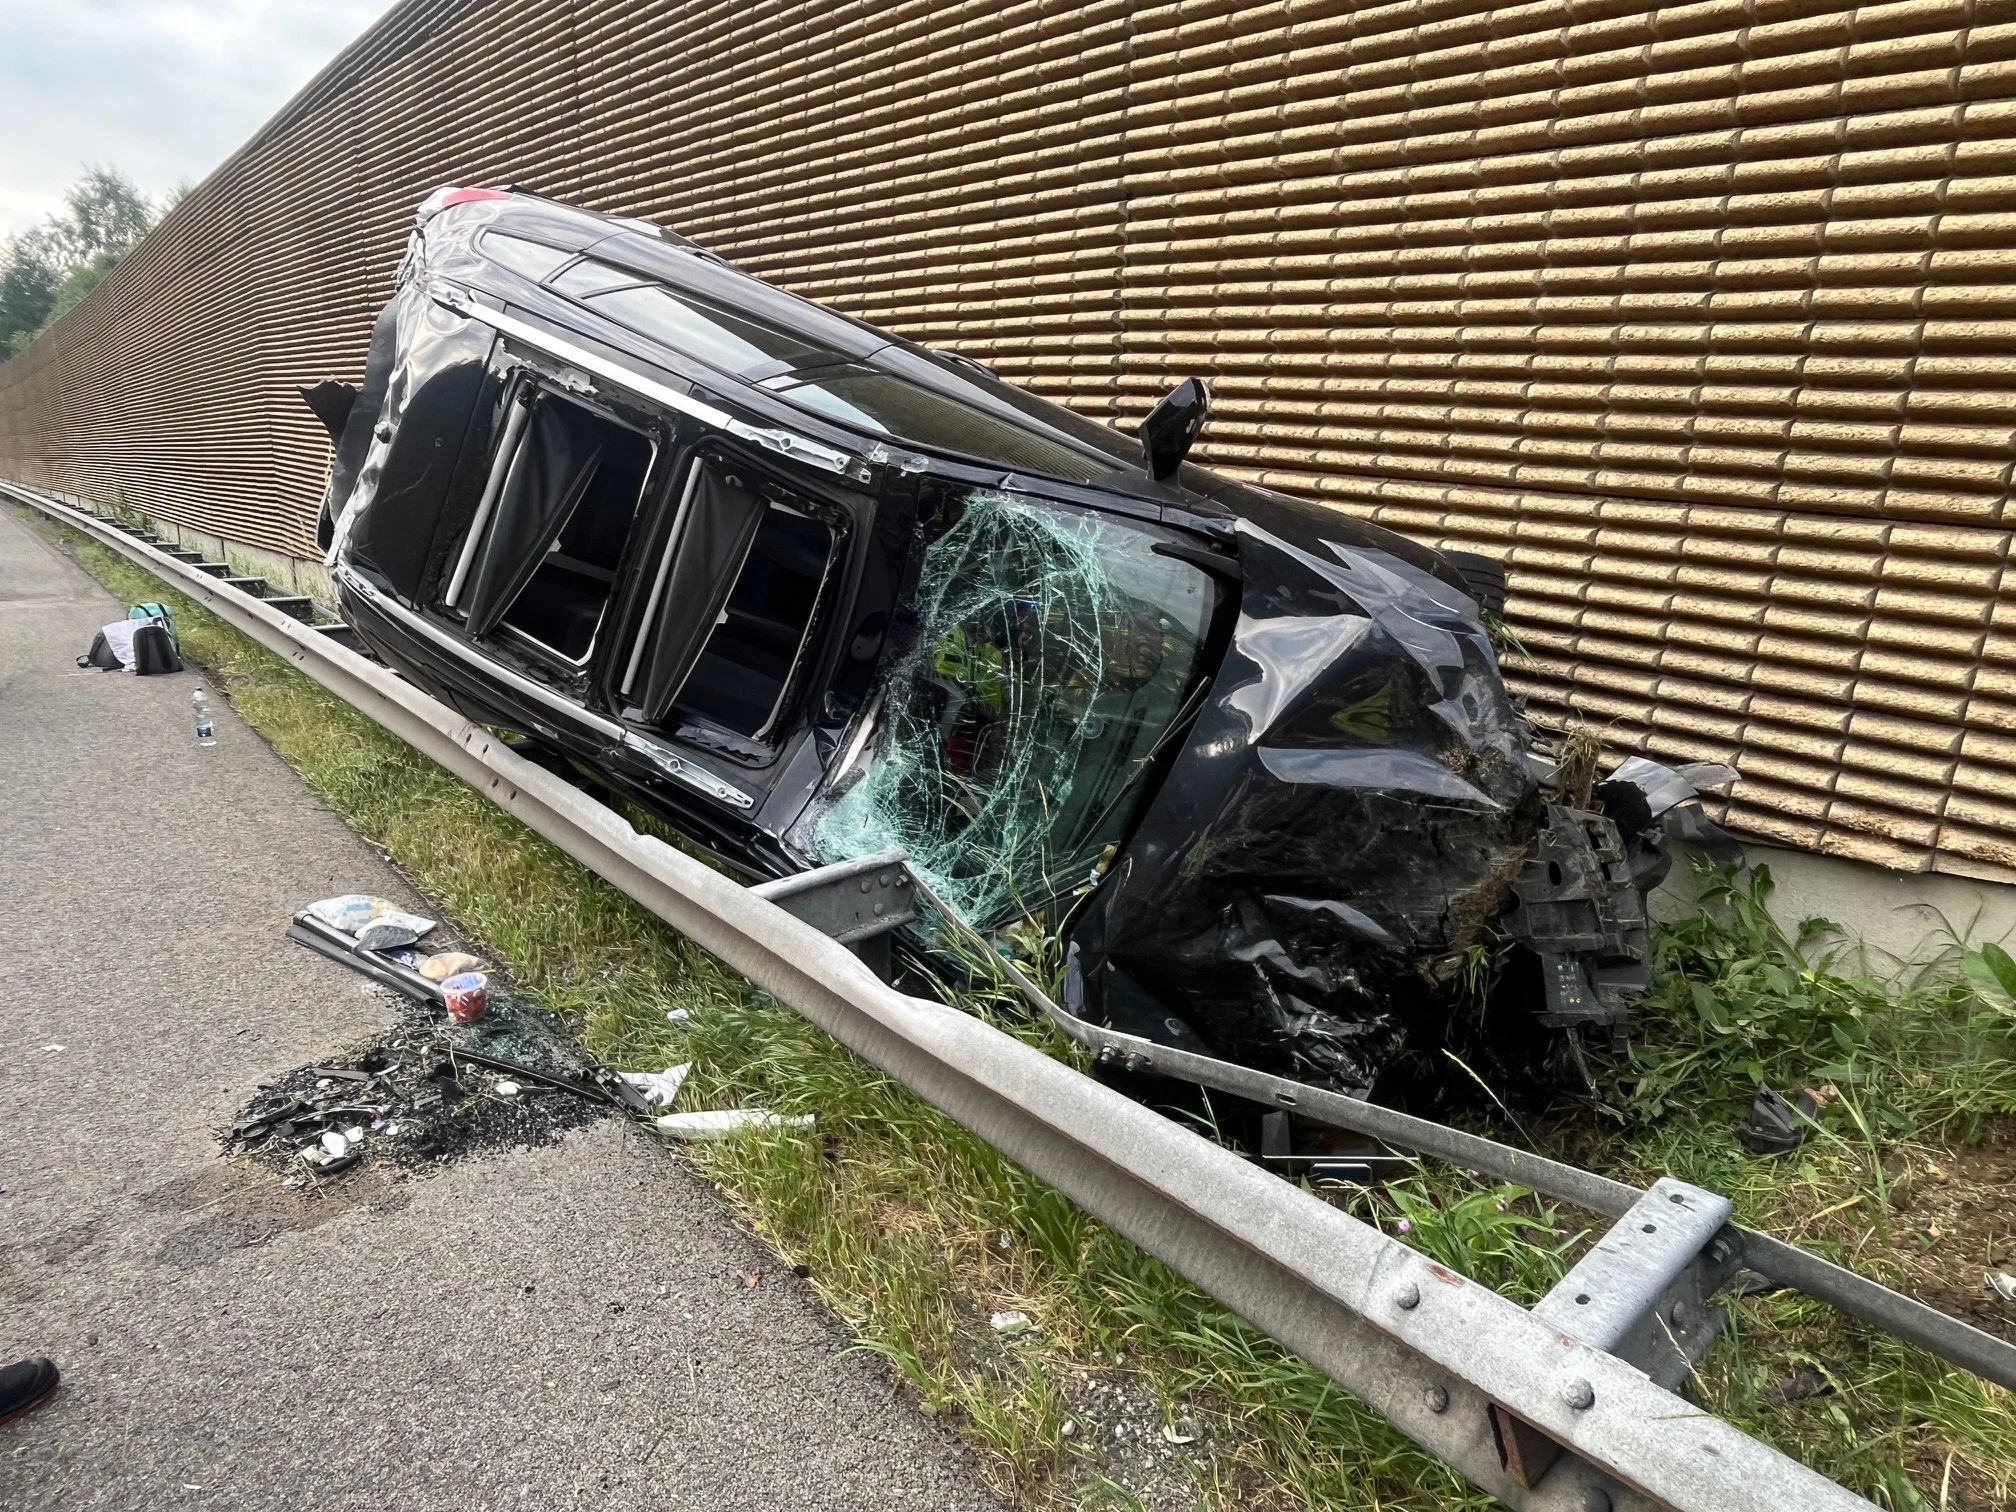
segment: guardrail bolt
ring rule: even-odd
[[[1569,1407],[1577,1411],[1586,1410],[1593,1405],[1595,1398],[1593,1386],[1586,1380],[1577,1379],[1567,1384],[1563,1391],[1563,1399]]]
[[[1409,1282],[1402,1284],[1395,1293],[1394,1299],[1397,1306],[1404,1310],[1411,1310],[1419,1305],[1421,1298],[1420,1290],[1415,1283]]]
[[[1449,1393],[1443,1386],[1430,1386],[1425,1393],[1426,1405],[1431,1412],[1439,1414],[1447,1410],[1450,1404]]]

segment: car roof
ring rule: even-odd
[[[1241,518],[1303,548],[1322,551],[1328,543],[1345,543],[1387,552],[1447,581],[1460,582],[1438,553],[1392,531],[1305,499],[1248,484],[1186,461],[1177,476],[1158,485],[1149,479],[1138,441],[1067,408],[1000,380],[977,361],[923,347],[756,278],[688,238],[644,220],[601,214],[508,185],[510,199],[496,202],[491,228],[605,261],[631,274],[752,316],[832,359],[893,374],[962,403],[975,404],[1040,435],[1056,436],[1110,459],[1121,470],[1092,488],[1156,498],[1203,522]]]
[[[1006,421],[1095,452],[1132,476],[1124,480],[1132,492],[1148,481],[1138,441],[1027,391],[1004,383],[977,361],[925,348],[758,279],[687,238],[642,221],[598,214],[515,190],[510,201],[498,204],[489,228],[590,256],[626,272],[759,320],[818,355],[803,366],[845,362],[898,376],[959,402],[986,409]],[[1204,513],[1220,513],[1206,503]]]

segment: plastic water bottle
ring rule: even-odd
[[[213,718],[206,689],[199,684],[192,693],[192,704],[196,738],[199,746],[210,747],[216,744]]]

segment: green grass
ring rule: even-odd
[[[1033,1506],[1127,1507],[1138,1503],[1063,1431],[1096,1378],[1204,1427],[1193,1504],[1201,1508],[1460,1509],[1492,1504],[1322,1377],[681,937],[357,713],[107,548],[25,515],[125,599],[163,598],[175,608],[186,654],[208,668],[235,707],[340,815],[384,849],[539,1001],[572,1019],[593,1051],[619,1066],[695,1062],[683,1107],[752,1104],[819,1115],[813,1135],[702,1146],[689,1155],[757,1232],[810,1278],[862,1347],[884,1357],[926,1412],[956,1421],[995,1485]],[[1659,931],[1659,982],[1631,1061],[1608,1070],[1608,1114],[1561,1121],[1545,1137],[1583,1163],[1642,1180],[1665,1170],[1731,1194],[1743,1219],[1883,1272],[1896,1172],[2016,1109],[2010,1010],[1987,952],[1956,950],[1945,968],[1894,985],[1846,975],[1767,921],[1756,880],[1713,893],[1700,919]],[[1742,1302],[1743,1326],[1709,1358],[1694,1391],[1705,1405],[1892,1508],[2001,1506],[2016,1494],[2016,1409],[2010,1397],[1800,1298],[1776,1296]],[[1523,1302],[1539,1297],[1588,1236],[1582,1218],[1442,1168],[1425,1168],[1414,1179],[1347,1199],[1357,1214]],[[1832,1085],[1821,1134],[1788,1160],[1745,1157],[1730,1132],[1759,1075],[1777,1086]],[[1762,1393],[1804,1356],[1824,1358],[1841,1383],[1835,1395],[1775,1406]],[[1062,1055],[1070,1047],[1019,1021],[1005,993],[967,988],[964,1004]],[[1005,1345],[986,1324],[992,1310],[1028,1311],[1037,1334]]]
[[[1909,1291],[1919,1250],[1911,1216],[1911,1176],[1966,1162],[1969,1147],[2016,1111],[2016,970],[1999,944],[1949,937],[1927,961],[1880,976],[1852,967],[1859,956],[1836,926],[1817,918],[1788,933],[1767,909],[1771,876],[1765,867],[1709,879],[1700,915],[1655,931],[1655,989],[1640,1007],[1629,1061],[1610,1067],[1611,1128],[1583,1157],[1641,1181],[1665,1172],[1731,1196],[1740,1223],[1784,1237]],[[1891,1507],[2006,1507],[2016,1500],[2016,1397],[1793,1293],[1739,1303],[1743,1325],[1705,1364],[1696,1395],[1713,1410]],[[1791,1156],[1761,1159],[1744,1152],[1732,1133],[1760,1081],[1779,1090],[1812,1089],[1823,1103],[1804,1146]],[[1805,1358],[1821,1359],[1838,1388],[1833,1396],[1777,1406],[1762,1391]],[[1981,1298],[1985,1254],[1956,1257],[1963,1284]]]

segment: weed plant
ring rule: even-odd
[[[1142,1505],[1067,1428],[1088,1380],[1116,1383],[1173,1422],[1179,1413],[1203,1429],[1187,1450],[1195,1494],[1170,1506],[1453,1512],[1493,1504],[1313,1370],[687,941],[416,753],[172,590],[97,543],[24,514],[126,600],[163,599],[174,607],[186,654],[338,813],[383,848],[540,1002],[572,1019],[592,1050],[618,1066],[695,1065],[681,1104],[816,1113],[816,1132],[703,1146],[688,1156],[756,1231],[809,1277],[861,1346],[883,1357],[925,1412],[956,1420],[997,1487],[1029,1506],[1126,1507]],[[1742,1220],[1878,1270],[1893,1161],[1928,1141],[1968,1140],[2016,1103],[2008,956],[1959,944],[1946,964],[1897,986],[1844,972],[1808,931],[1788,937],[1765,908],[1770,880],[1762,872],[1716,880],[1700,917],[1657,931],[1657,988],[1643,1010],[1631,1059],[1608,1069],[1606,1108],[1548,1133],[1574,1159],[1643,1181],[1664,1171],[1732,1194]],[[1894,1509],[2008,1507],[2016,1497],[2016,1412],[2010,1396],[1792,1294],[1738,1302],[1742,1318],[1690,1388],[1704,1405]],[[1590,1235],[1586,1225],[1524,1192],[1428,1165],[1406,1180],[1336,1199],[1439,1260],[1528,1304],[1546,1292]],[[1815,1136],[1795,1157],[1761,1162],[1735,1145],[1732,1124],[1758,1083],[1832,1088]],[[953,998],[1061,1056],[1076,1052],[1047,1028],[1029,1025],[978,960]],[[1800,1360],[1821,1361],[1832,1393],[1779,1404],[1768,1393]],[[1037,1328],[1015,1341],[993,1335],[989,1312],[1026,1310]]]
[[[1608,1068],[1609,1132],[1581,1157],[1641,1182],[1666,1173],[1731,1196],[1739,1223],[1789,1239],[1891,1284],[1911,1286],[1905,1259],[1921,1240],[1900,1210],[1900,1184],[1957,1156],[2016,1108],[2016,966],[1999,942],[1971,942],[1950,930],[1931,959],[1876,975],[1836,925],[1814,918],[1788,931],[1769,910],[1772,876],[1764,865],[1742,873],[1706,873],[1699,914],[1654,930],[1655,988],[1637,1008],[1630,1057]],[[1793,1292],[1743,1300],[1731,1338],[1706,1361],[1695,1388],[1704,1405],[1895,1509],[2016,1505],[2016,1397]],[[1812,1092],[1820,1104],[1798,1152],[1773,1158],[1746,1153],[1734,1131],[1759,1086]],[[1803,1365],[1825,1377],[1828,1392],[1785,1403],[1771,1398]],[[1962,1264],[1966,1284],[1979,1286],[1982,1260]]]

